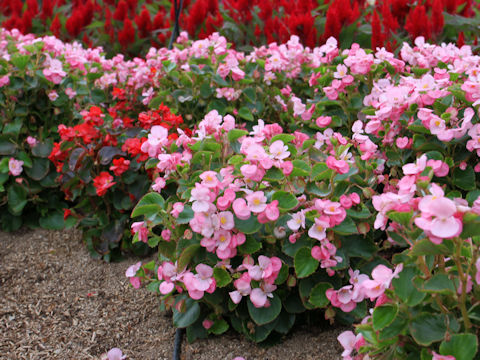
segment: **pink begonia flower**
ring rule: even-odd
[[[253,288],[250,294],[250,300],[255,307],[258,308],[265,307],[269,307],[270,305],[268,298],[273,298],[273,294],[272,293],[277,287],[276,285],[267,283],[262,283],[262,286],[259,288]]]
[[[422,212],[422,217],[416,218],[414,223],[422,229],[429,231],[434,236],[442,239],[445,238],[451,238],[457,236],[461,233],[463,226],[462,221],[454,216],[457,211],[457,207],[453,200],[443,197],[426,197],[419,202],[419,208]],[[434,216],[433,221],[423,216]]]
[[[279,217],[280,213],[278,206],[278,200],[274,200],[266,206],[265,210],[258,215],[258,220],[259,222],[264,224],[264,223],[276,221]]]
[[[285,161],[280,164],[280,168],[281,168],[283,173],[285,176],[289,176],[293,170],[293,163],[290,161]]]
[[[184,208],[184,204],[181,202],[177,202],[173,204],[173,209],[170,213],[174,218],[178,218],[179,214],[183,212]]]
[[[171,230],[167,229],[163,229],[161,233],[161,237],[166,241],[170,241],[171,237]]]
[[[251,164],[246,164],[241,166],[240,170],[243,176],[247,179],[249,179],[253,181],[260,182],[263,178],[265,174],[265,170],[255,165]]]
[[[218,197],[217,200],[217,208],[222,211],[228,209],[232,203],[235,199],[236,195],[234,190],[230,188],[229,188],[224,191],[224,192],[223,196]]]
[[[214,171],[205,171],[200,175],[200,179],[202,179],[202,185],[208,188],[216,188],[219,184],[220,183],[217,177],[217,173]]]
[[[202,326],[207,330],[212,327],[211,326],[215,323],[211,320],[209,319],[204,319],[202,323]]]
[[[113,348],[107,352],[107,360],[122,360],[126,358],[126,355],[123,355],[122,351],[118,348]]]
[[[196,183],[195,188],[191,190],[191,194],[190,201],[193,202],[192,207],[193,211],[197,213],[206,212],[209,210],[212,201],[209,188],[202,184]]]
[[[9,84],[10,82],[9,76],[7,75],[3,75],[5,76],[0,77],[0,87],[2,87]]]
[[[147,243],[148,239],[148,229],[144,221],[139,221],[141,222],[134,222],[131,226],[131,228],[134,234],[137,234],[138,232],[138,239],[143,242],[146,243]]]
[[[51,101],[55,101],[59,96],[57,92],[54,90],[50,90],[52,91],[48,92],[48,96]]]
[[[158,177],[154,180],[154,184],[152,185],[152,189],[157,192],[161,192],[162,189],[166,186],[166,182],[164,178],[162,177]]]
[[[366,280],[362,282],[361,286],[363,289],[365,296],[370,298],[372,301],[382,295],[387,288],[389,287],[392,280],[394,278],[401,272],[403,268],[403,264],[398,265],[395,269],[395,271],[393,271],[384,265],[380,264],[372,270],[372,280]]]
[[[217,217],[218,221],[218,225],[221,229],[228,230],[232,230],[235,226],[233,214],[229,211],[219,212]]]
[[[298,231],[300,227],[304,229],[305,227],[305,210],[302,210],[298,212],[291,215],[293,217],[288,221],[287,222],[287,226],[293,231]]]
[[[414,164],[412,163],[407,164],[402,167],[403,173],[406,175],[416,175],[422,173],[426,166],[427,160],[427,159],[426,155],[422,155]]]
[[[318,240],[322,240],[326,238],[326,230],[330,225],[328,222],[324,221],[319,218],[315,218],[315,224],[309,229],[308,234],[310,237]]]
[[[398,148],[403,149],[404,149],[410,146],[410,140],[409,138],[405,136],[406,137],[400,137],[396,139],[396,144]]]
[[[128,277],[130,282],[132,286],[136,289],[140,288],[141,282],[140,278],[135,276],[137,272],[140,268],[142,263],[140,262],[130,266],[126,271],[125,275]]]
[[[49,67],[44,69],[43,73],[47,80],[51,81],[55,84],[59,84],[66,75],[66,72],[64,71],[63,70],[61,61],[56,59],[49,59]]]
[[[38,142],[39,141],[35,138],[31,136],[28,136],[26,140],[29,146],[32,147],[36,146]]]
[[[9,169],[10,173],[14,176],[18,176],[22,173],[23,169],[23,167],[22,167],[24,163],[23,161],[14,159],[15,158],[10,158],[9,163]]]
[[[288,146],[284,144],[282,140],[277,140],[270,145],[269,150],[272,155],[272,159],[283,160],[289,157],[290,156],[290,152],[288,150]]]
[[[245,360],[245,358],[241,357],[236,357],[231,360]]]
[[[71,88],[69,87],[65,89],[65,94],[67,95],[69,99],[73,99],[76,95],[78,93]]]
[[[476,260],[475,267],[476,267],[476,271],[475,280],[478,285],[480,285],[480,257]]]
[[[231,300],[236,304],[238,304],[241,300],[243,296],[247,296],[250,294],[251,290],[251,279],[248,273],[249,272],[244,272],[240,278],[234,281],[234,285],[236,289],[236,290],[229,293]]]
[[[257,191],[247,195],[246,198],[248,208],[251,212],[258,213],[262,212],[266,209],[267,205],[266,203],[267,199],[263,191]]]
[[[338,336],[337,339],[340,343],[344,349],[342,356],[343,357],[348,359],[350,355],[354,350],[358,350],[364,343],[364,340],[362,335],[360,334],[356,335],[351,331],[345,331]]]
[[[350,169],[348,163],[344,160],[338,160],[333,156],[328,156],[327,161],[326,159],[326,164],[329,168],[334,170],[340,174],[343,174],[348,173],[349,169]]]
[[[433,354],[432,360],[455,360],[457,359],[453,356],[449,355],[442,355],[438,354],[434,351],[432,351],[432,356]]]
[[[243,220],[247,220],[249,219],[251,215],[251,211],[247,205],[246,201],[242,198],[238,198],[233,201],[232,207],[236,216],[240,219]]]

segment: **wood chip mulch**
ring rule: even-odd
[[[145,289],[134,290],[125,277],[125,269],[139,259],[132,259],[125,262],[108,264],[90,258],[81,241],[78,231],[71,230],[62,232],[36,230],[13,233],[0,233],[0,359],[82,359],[100,359],[110,348],[119,347],[129,359],[171,359],[175,329],[172,325],[170,316],[160,313],[158,299]],[[259,347],[233,333],[188,344],[184,341],[182,349],[182,360],[230,360],[237,356],[242,356],[247,360],[264,359],[273,360],[278,359],[327,360],[340,359],[341,350],[335,338],[342,329],[337,328],[327,331],[298,331],[285,339],[283,343],[270,348]]]

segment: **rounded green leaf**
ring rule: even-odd
[[[445,323],[445,317],[442,315],[435,315],[431,313],[423,313],[410,322],[409,327],[410,332],[415,341],[419,344],[423,346],[428,346],[437,341],[441,341],[444,337],[447,329]]]
[[[372,318],[373,320],[373,328],[376,330],[380,330],[391,324],[395,318],[398,312],[398,307],[395,305],[390,304],[377,307],[374,310]]]
[[[477,337],[473,334],[457,334],[451,335],[450,341],[443,341],[440,345],[440,355],[450,355],[454,356],[456,360],[472,360],[477,352],[478,345],[478,341]]]
[[[318,266],[319,262],[311,256],[311,251],[308,247],[304,247],[299,249],[295,255],[294,260],[294,265],[296,274],[298,278],[303,278],[308,276],[315,272]]]
[[[268,307],[256,308],[248,298],[247,304],[249,313],[252,319],[255,323],[259,325],[263,325],[271,322],[275,320],[281,311],[282,305],[280,300],[277,295],[273,295],[273,298],[269,298],[270,306]]]
[[[319,308],[325,307],[329,304],[329,300],[326,296],[326,291],[334,286],[331,285],[333,284],[327,283],[319,283],[311,290],[310,295],[309,302]]]
[[[41,227],[45,229],[56,230],[60,230],[64,228],[65,226],[64,218],[63,217],[63,213],[59,211],[58,211],[51,213],[46,216],[39,219],[39,223]]]
[[[21,186],[17,184],[13,184],[8,187],[7,192],[8,206],[13,215],[17,215],[20,214],[27,203],[27,191]]]
[[[278,191],[273,194],[272,199],[273,200],[277,200],[278,202],[278,207],[282,210],[290,210],[294,208],[298,205],[298,201],[296,197],[292,194],[288,192],[284,191]]]
[[[134,217],[142,215],[150,216],[158,212],[164,208],[165,201],[161,195],[155,192],[152,192],[145,195],[138,203],[135,207],[130,217]]]
[[[173,323],[175,327],[180,328],[185,328],[193,324],[197,320],[200,315],[201,310],[199,304],[195,301],[189,298],[187,298],[185,304],[186,308],[185,312],[181,312],[177,311],[175,307],[173,307]]]
[[[229,284],[232,280],[232,279],[230,275],[224,268],[216,267],[215,267],[213,271],[213,275],[215,279],[216,283],[216,286],[220,288],[224,287]]]
[[[235,228],[239,231],[245,234],[252,234],[256,233],[261,229],[262,225],[263,224],[259,223],[256,216],[250,216],[250,218],[246,220],[242,220],[238,218],[235,215],[234,221],[235,219]]]
[[[30,168],[25,168],[25,172],[28,176],[34,180],[39,181],[43,179],[49,172],[50,166],[50,162],[48,159],[42,158],[34,158],[33,160],[32,167]]]

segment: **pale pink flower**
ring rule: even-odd
[[[233,214],[229,211],[226,211],[218,213],[218,225],[221,229],[228,230],[232,230],[235,226]]]
[[[232,207],[235,214],[239,219],[243,220],[247,220],[249,219],[251,215],[251,211],[246,202],[244,198],[238,198],[233,201]]]
[[[282,140],[277,140],[270,145],[269,150],[272,155],[273,159],[282,160],[289,157],[290,156],[290,152],[288,150],[288,146],[285,145]]]
[[[287,226],[293,231],[297,231],[300,227],[305,228],[305,212],[306,211],[302,210],[298,212],[291,215],[293,217],[288,221],[287,222]]]
[[[220,182],[219,181],[217,177],[217,173],[214,171],[205,171],[200,175],[200,179],[202,179],[202,185],[208,188],[214,188],[218,186]]]
[[[152,189],[157,192],[161,192],[162,189],[166,186],[166,182],[164,178],[162,177],[158,177],[154,180],[154,184],[152,185]]]
[[[18,176],[22,173],[23,169],[23,166],[24,162],[20,160],[17,160],[13,158],[10,158],[9,163],[9,169],[10,173],[14,176]]]
[[[69,99],[73,99],[76,95],[78,93],[71,88],[69,87],[65,89],[65,94],[67,95]]]
[[[256,191],[246,196],[246,199],[248,203],[248,208],[251,212],[258,213],[259,213],[265,210],[267,206],[266,202],[267,200],[266,196],[265,196],[263,191]]]
[[[59,96],[57,92],[54,90],[50,90],[52,91],[48,92],[48,96],[51,101],[55,101]]]
[[[432,360],[455,360],[457,359],[453,356],[449,355],[442,355],[438,354],[434,351],[432,351],[432,356],[433,354]]]
[[[316,239],[320,241],[326,238],[326,230],[330,225],[328,222],[324,221],[323,222],[320,218],[316,218],[315,220],[315,224],[309,229],[308,234],[310,237]]]
[[[123,355],[122,351],[118,348],[113,348],[107,352],[107,360],[122,360],[126,358],[126,355]]]
[[[170,212],[171,214],[174,218],[178,218],[179,214],[183,212],[184,208],[184,204],[181,202],[177,202],[173,204],[173,210]]]
[[[9,84],[10,82],[9,76],[7,75],[5,75],[0,77],[0,87],[2,87]]]
[[[38,142],[39,141],[35,138],[31,136],[28,136],[26,140],[29,146],[32,147],[36,146]]]

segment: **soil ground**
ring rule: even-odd
[[[21,359],[100,359],[110,348],[119,347],[129,360],[166,360],[172,358],[174,331],[170,316],[160,313],[158,297],[144,289],[135,290],[129,285],[125,275],[126,268],[138,260],[108,264],[90,258],[80,239],[78,232],[72,230],[61,232],[37,230],[12,233],[0,233],[0,359],[10,360]],[[343,329],[326,329],[300,330],[285,338],[281,344],[268,348],[262,348],[231,332],[222,336],[199,341],[192,344],[182,343],[181,360],[230,360],[239,355],[248,360],[263,359],[274,360],[278,359],[327,360],[340,359],[341,350],[335,338]]]

